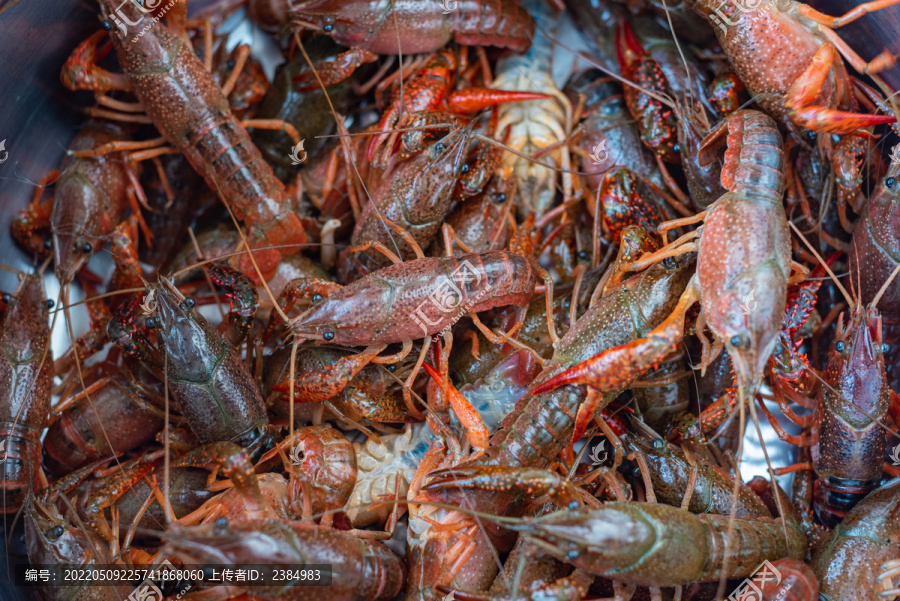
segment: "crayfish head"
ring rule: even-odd
[[[51,218],[51,225],[53,242],[55,273],[60,282],[64,284],[72,282],[76,274],[90,258],[93,251],[100,243],[99,239],[88,232],[98,229],[100,216],[89,209],[100,204],[88,196],[97,196],[97,191],[88,184],[79,186],[74,180],[82,179],[79,173],[64,181],[57,193],[57,198],[63,201],[55,203]]]
[[[270,541],[260,533],[246,533],[235,530],[225,518],[220,518],[214,522],[198,526],[186,527],[175,524],[170,527],[165,536],[165,549],[186,562],[216,564],[256,563],[247,553],[255,544],[262,544],[261,548],[272,547],[274,541]]]
[[[757,266],[736,279],[730,287],[719,295],[715,301],[704,307],[705,316],[711,329],[723,342],[733,361],[737,387],[745,399],[756,394],[761,384],[768,360],[778,341],[786,305],[787,285],[783,272],[770,261]]]
[[[92,562],[97,563],[107,563],[105,542],[95,533],[77,528],[62,516],[52,504],[44,505],[33,497],[26,502],[28,506],[24,516],[26,542],[30,561],[34,564],[59,564],[82,565]]]
[[[195,308],[193,298],[183,296],[172,286],[164,281],[155,288],[157,301],[156,322],[156,330],[160,346],[169,356],[168,364],[170,370],[177,370],[180,379],[193,382],[205,382],[214,371],[227,347],[227,343]]]
[[[857,307],[844,330],[837,332],[830,359],[826,368],[826,378],[840,393],[844,398],[854,400],[843,411],[845,420],[860,428],[868,426],[874,417],[880,417],[887,409],[888,401],[885,379],[885,364],[881,337],[880,316],[876,309]]]
[[[187,563],[236,565],[247,564],[268,564],[281,565],[295,563],[313,563],[305,553],[291,544],[302,534],[295,528],[280,520],[262,519],[249,520],[232,524],[225,518],[220,518],[213,522],[203,525],[187,527],[173,524],[165,534],[163,550],[177,556]]]
[[[381,343],[377,336],[386,334],[385,324],[389,324],[391,306],[394,289],[387,280],[376,276],[384,270],[380,270],[348,285],[312,307],[291,322],[291,329],[297,340],[319,340],[337,345],[358,346]],[[395,342],[397,340],[389,339],[385,343]]]
[[[48,355],[44,357],[49,345],[50,334],[48,318],[49,309],[45,293],[42,274],[24,275],[14,295],[10,297],[6,314],[0,329],[0,350],[9,361],[19,364],[25,364],[43,360],[52,362],[52,357]]]
[[[637,511],[632,511],[623,503],[608,503],[603,508],[585,512],[560,511],[545,518],[538,518],[526,527],[524,534],[532,542],[559,559],[596,574],[630,566],[640,561],[651,549],[657,536],[653,524]]]

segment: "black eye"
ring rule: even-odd
[[[588,254],[586,251],[582,250],[577,253],[577,258],[582,260],[586,260],[588,258]]]
[[[52,242],[49,240],[44,240],[43,244],[43,248],[46,250],[51,250],[52,248]]]
[[[575,510],[579,509],[580,505],[581,504],[577,501],[573,500],[568,504],[568,508],[571,510]]]
[[[888,177],[885,181],[885,183],[886,187],[890,189],[894,187],[895,182],[895,178],[893,177]]]
[[[386,366],[386,367],[389,372],[394,372],[396,369],[396,365],[394,364],[390,364]]]
[[[184,303],[185,301],[185,304],[192,308],[194,307],[196,303],[194,299],[191,297],[186,297]]]
[[[46,303],[47,308],[52,310],[55,305],[55,301],[51,299],[48,299]]]
[[[104,30],[109,31],[113,28],[112,27],[108,20],[104,20],[101,22],[101,26],[102,26]]]
[[[499,193],[501,194],[496,194],[494,197],[495,202],[499,203],[497,204],[503,203],[505,202],[507,197],[505,193]]]
[[[887,353],[889,352],[890,346],[890,345],[886,343],[882,343],[881,348],[882,353],[886,354]]]
[[[741,337],[736,335],[732,337],[731,341],[731,345],[735,347],[739,347],[741,344]]]
[[[845,343],[842,341],[837,341],[834,346],[835,350],[838,352],[842,352],[845,348]]]
[[[153,330],[156,326],[156,319],[153,317],[148,317],[145,322],[147,327]]]
[[[580,555],[580,553],[576,550],[571,550],[567,552],[567,557],[569,560],[573,560],[577,559]]]
[[[325,341],[329,341],[333,340],[335,336],[334,332],[330,331],[327,331],[323,333],[323,338]]]
[[[445,151],[446,147],[444,143],[437,143],[434,148],[437,152],[442,153]]]
[[[461,171],[463,174],[467,174],[470,170],[470,169],[469,165],[465,164],[462,167]]]
[[[323,296],[319,293],[314,293],[311,298],[311,300],[315,303],[316,303],[322,300]]]
[[[83,253],[87,254],[92,252],[92,245],[89,243],[85,243],[82,248]]]
[[[323,26],[323,31],[327,33],[329,33],[333,31],[334,27],[332,24],[327,24]]]
[[[58,538],[62,536],[64,533],[64,529],[62,526],[58,525],[52,529],[52,534],[54,538]]]
[[[807,133],[807,137],[809,141],[815,141],[817,138],[817,133],[814,131],[808,131]]]
[[[676,143],[676,144],[673,145],[673,152],[677,153],[680,152],[680,145]]]
[[[8,293],[4,293],[0,299],[5,304],[9,304],[11,300],[11,295]]]
[[[227,526],[228,522],[227,518],[223,517],[220,517],[216,519],[215,524],[218,526]]]
[[[229,58],[226,63],[227,68],[230,69],[234,69],[234,68],[236,64],[235,60],[233,58]]]

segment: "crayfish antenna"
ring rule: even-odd
[[[800,238],[810,251],[814,255],[831,278],[844,297],[850,309],[854,308],[857,303],[853,300],[825,260],[823,259],[798,228],[788,219],[788,224]]]

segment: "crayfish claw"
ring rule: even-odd
[[[565,495],[567,499],[573,491],[569,490],[573,485],[558,474],[548,470],[532,468],[521,468],[505,466],[490,466],[466,465],[432,472],[429,482],[422,487],[422,491],[451,490],[457,488],[470,488],[495,491],[514,491],[532,496],[547,495],[554,497]]]

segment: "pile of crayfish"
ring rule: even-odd
[[[86,115],[58,169],[40,179],[10,233],[35,266],[0,298],[0,488],[5,534],[33,566],[331,566],[332,584],[191,581],[155,594],[186,600],[261,599],[367,601],[650,599],[654,600],[870,601],[900,599],[900,478],[900,397],[900,156],[897,95],[880,74],[897,62],[890,48],[866,61],[835,30],[867,14],[893,10],[900,0],[875,0],[834,18],[795,0],[695,0],[670,6],[650,0],[420,0],[243,0],[189,14],[186,0],[99,0],[97,31],[72,50],[59,75],[67,90],[95,93],[77,108]],[[745,433],[767,422],[797,459],[745,482],[740,472]],[[29,585],[42,599],[135,599],[134,585],[87,579],[77,586]],[[235,19],[248,21],[284,55],[273,76],[246,43],[232,47],[226,32]],[[58,279],[59,298],[48,298],[44,281]]]

